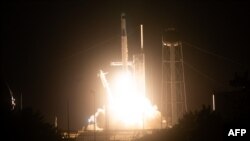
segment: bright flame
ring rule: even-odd
[[[112,114],[122,122],[128,125],[141,125],[143,120],[143,115],[146,109],[146,100],[143,96],[135,87],[135,82],[133,79],[133,77],[130,72],[124,72],[120,74],[119,74],[115,81],[115,88],[114,86],[115,94],[115,102],[112,106],[111,104],[110,106]]]
[[[112,99],[113,100],[109,99],[108,110],[109,116],[110,114],[109,123],[113,128],[128,129],[140,129],[144,128],[149,129],[156,128],[160,128],[161,123],[160,119],[161,113],[157,110],[157,106],[152,106],[151,102],[146,98],[145,93],[142,92],[146,91],[138,89],[143,87],[138,87],[138,84],[136,84],[135,77],[129,72],[122,72],[116,76],[112,84],[110,90],[108,87],[108,95],[111,95]],[[90,116],[90,120],[93,120],[94,116]],[[105,77],[103,74],[102,79],[107,79]],[[108,84],[104,84],[106,85],[104,86],[108,86]],[[108,82],[105,80],[106,83]]]

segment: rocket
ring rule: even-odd
[[[122,13],[121,16],[121,52],[122,58],[121,62],[111,62],[110,65],[113,66],[122,66],[123,71],[128,71],[128,66],[132,66],[132,63],[134,62],[129,62],[128,59],[128,52],[127,41],[127,37],[126,24],[125,13]]]
[[[124,71],[127,71],[128,69],[128,54],[127,39],[126,24],[125,13],[122,13],[121,16],[121,43],[122,59],[122,66]]]

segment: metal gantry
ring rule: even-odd
[[[175,125],[178,121],[178,119],[182,117],[185,111],[187,110],[186,101],[185,81],[184,72],[182,44],[174,28],[170,28],[166,30],[165,31],[162,37],[162,84],[161,105],[161,109],[162,115],[165,119],[166,123],[167,126],[171,126]]]

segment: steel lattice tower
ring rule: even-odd
[[[175,29],[174,28],[170,28],[166,30],[165,30],[163,35],[162,38],[162,85],[161,104],[161,108],[162,116],[165,117],[167,126],[171,126],[175,125],[178,121],[178,119],[182,117],[184,113],[187,109],[186,102],[185,79],[184,74],[183,55],[182,48],[182,44]]]

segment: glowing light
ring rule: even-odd
[[[116,128],[142,129],[143,128],[160,128],[160,113],[157,108],[157,106],[153,106],[150,101],[146,97],[144,93],[146,91],[138,89],[144,87],[137,87],[135,77],[129,72],[121,72],[114,77],[113,83],[108,87],[106,77],[102,71],[99,71],[102,73],[101,78],[103,82],[105,82],[104,86],[105,86],[107,90],[107,94],[108,98],[112,97],[112,100],[109,100],[108,106],[109,114],[109,126]],[[89,120],[89,124],[94,121],[94,116],[92,115]],[[98,117],[98,113],[106,111],[99,109],[95,115]],[[97,123],[98,125],[98,120]]]

